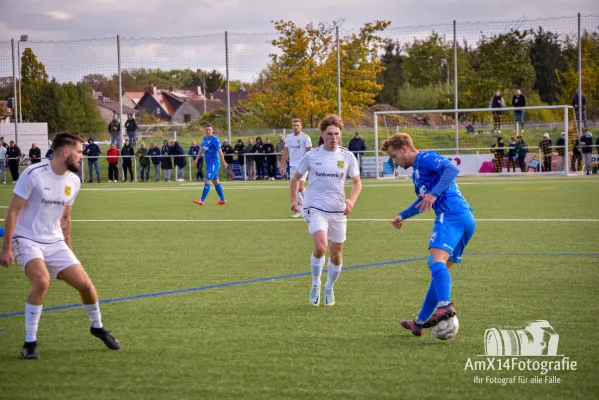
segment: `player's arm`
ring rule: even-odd
[[[286,165],[288,157],[288,148],[289,147],[285,146],[282,152],[281,160],[280,165],[280,173],[283,175],[286,169]]]
[[[18,215],[26,203],[27,200],[15,194],[12,198],[5,217],[4,226],[4,234],[2,251],[0,253],[0,266],[6,267],[9,265],[14,263],[14,257],[12,251],[12,240]]]
[[[221,148],[218,149],[219,156],[223,166],[226,168],[228,167],[228,165],[225,160],[223,152]]]
[[[344,215],[348,215],[352,210],[362,190],[362,185],[360,175],[358,174],[352,178],[352,189],[351,193],[350,198],[346,200],[346,207],[344,211]]]
[[[445,160],[441,167],[441,176],[436,186],[428,193],[419,195],[422,200],[418,207],[421,212],[429,211],[437,197],[439,197],[451,184],[455,179],[459,173],[459,169],[455,165],[451,164],[448,160]]]
[[[298,198],[297,200],[299,189],[300,181],[303,174],[300,174],[297,170],[292,177],[290,183],[290,198],[291,210],[295,212],[299,212],[298,203]]]
[[[199,158],[203,155],[204,151],[204,149],[202,146],[199,152],[194,161],[194,165],[195,164],[197,165]]]
[[[66,206],[60,221],[62,231],[64,236],[65,242],[72,251],[71,228],[71,217],[72,205]]]

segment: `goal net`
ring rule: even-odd
[[[374,130],[375,142],[379,149],[384,139],[398,132],[404,132],[410,134],[417,149],[422,151],[433,150],[450,159],[460,168],[460,175],[502,176],[528,174],[568,174],[568,171],[577,171],[582,162],[575,147],[579,135],[573,108],[566,106],[539,106],[533,107],[490,109],[436,110],[406,111],[378,111],[374,113]],[[411,176],[412,171],[396,167],[386,154],[378,150],[371,161],[366,159],[364,164],[370,166],[372,175],[379,179],[401,178]]]

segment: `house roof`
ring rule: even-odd
[[[243,91],[231,91],[230,94],[230,101],[231,107],[235,107],[239,106],[240,101],[246,101],[249,99],[249,95],[253,92]],[[227,101],[227,95],[225,91],[217,91],[212,94],[213,98],[219,100],[225,105]]]
[[[105,97],[97,99],[96,100],[96,104],[97,102],[98,106],[106,108],[113,111],[113,112],[118,113],[120,112],[120,106],[119,102],[113,100]],[[131,114],[129,113],[137,114],[137,110],[134,109],[130,107],[123,105],[123,113],[126,114]]]
[[[144,92],[126,92],[122,95],[127,97],[131,100],[136,104],[137,104],[144,94]]]
[[[225,104],[219,100],[191,100],[187,102],[198,111],[203,114],[204,110],[204,103],[206,106],[206,112],[210,113],[222,108],[226,108]]]

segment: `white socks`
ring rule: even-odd
[[[312,278],[313,286],[320,286],[321,284],[321,276],[325,262],[325,257],[320,258],[320,259],[315,257],[313,253],[311,256],[311,262]]]
[[[337,266],[332,263],[330,259],[329,259],[327,267],[327,281],[325,285],[325,290],[333,289],[334,284],[338,279],[340,275],[342,268],[342,264],[338,266]]]
[[[304,194],[304,192],[302,191],[298,191],[297,199],[298,201],[298,209],[300,213],[303,212]]]
[[[101,320],[101,315],[99,306],[99,302],[94,303],[96,304],[84,304],[84,308],[88,315],[91,322],[91,326],[94,328],[102,328],[103,326]]]
[[[41,316],[43,305],[32,305],[26,302],[25,311],[25,321],[26,335],[25,342],[35,342],[39,323]]]

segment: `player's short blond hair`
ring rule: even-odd
[[[323,132],[330,126],[335,126],[339,128],[341,131],[344,127],[344,124],[342,119],[338,116],[333,114],[330,114],[323,118],[320,123],[320,131]]]
[[[392,136],[384,140],[382,144],[381,150],[386,152],[390,148],[388,147],[392,147],[395,149],[400,149],[404,146],[411,150],[415,150],[412,140],[409,134],[405,133],[397,133]]]
[[[292,120],[292,124],[297,122],[298,123],[301,125],[302,125],[302,120],[298,118],[293,118]]]

